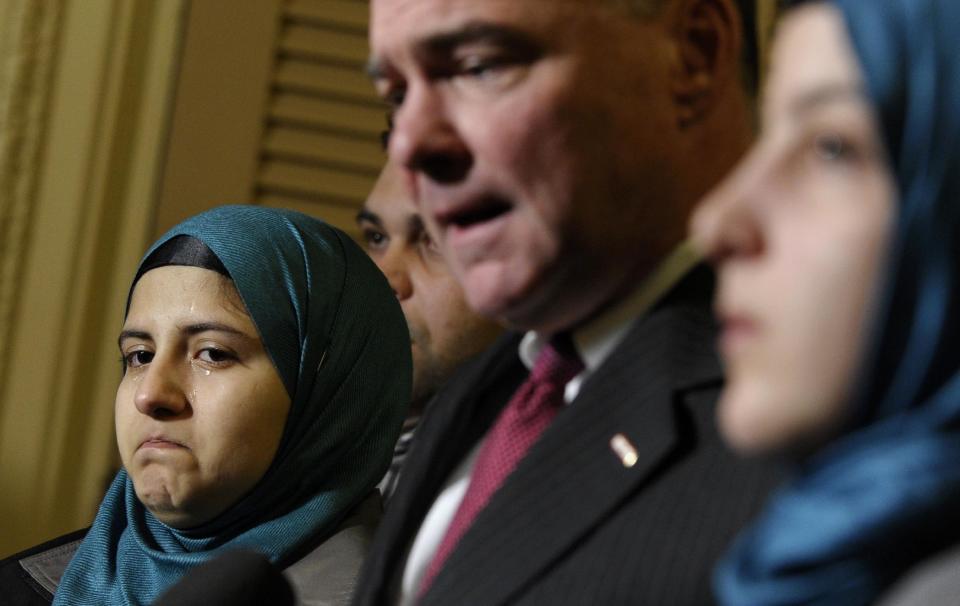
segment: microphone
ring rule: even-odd
[[[262,605],[293,606],[295,602],[292,588],[278,569],[262,554],[248,550],[234,550],[225,553],[195,568],[168,589],[154,602],[154,606],[247,606]]]

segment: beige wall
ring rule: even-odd
[[[0,519],[4,520],[0,553],[10,552],[47,537],[88,524],[114,463],[112,404],[119,368],[114,338],[120,325],[128,280],[147,241],[160,176],[185,4],[179,0],[0,0],[0,292]]]
[[[188,18],[177,85],[177,93],[166,158],[159,204],[155,216],[154,236],[158,236],[181,220],[219,204],[252,202],[252,185],[262,128],[262,118],[269,91],[269,74],[273,67],[273,51],[281,17],[279,0],[263,0],[240,2],[233,0],[205,0],[192,3]]]
[[[296,209],[319,217],[355,235],[355,216],[384,162],[379,136],[385,125],[386,109],[366,77],[368,3],[364,0],[260,0],[251,3],[232,0],[207,0],[192,3],[177,86],[177,99],[154,234],[158,235],[185,217],[222,203],[249,203]]]

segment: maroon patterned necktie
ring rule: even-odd
[[[445,561],[478,514],[554,417],[564,402],[565,385],[583,370],[584,366],[578,355],[568,334],[564,333],[556,336],[542,348],[527,379],[518,389],[496,420],[478,454],[468,488],[438,548],[425,573],[419,589],[420,597],[426,593]]]

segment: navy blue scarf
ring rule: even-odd
[[[854,405],[854,421],[845,434],[803,464],[792,479],[772,499],[760,519],[740,537],[717,571],[715,583],[720,602],[728,606],[760,606],[806,604],[855,606],[870,603],[911,566],[960,538],[960,196],[960,3],[956,0],[837,0],[864,72],[869,94],[877,110],[898,189],[899,202],[882,296]]]
[[[341,520],[372,490],[388,468],[410,394],[411,368],[409,334],[396,298],[378,269],[346,235],[320,221],[299,213],[255,207],[229,206],[206,212],[177,226],[159,240],[144,257],[175,236],[186,235],[199,239],[215,254],[234,283],[292,400],[279,448],[270,468],[252,491],[211,522],[185,532],[159,522],[137,499],[129,475],[120,471],[102,503],[92,528],[63,576],[54,604],[147,604],[189,570],[229,549],[243,547],[257,550],[284,567],[334,531]]]

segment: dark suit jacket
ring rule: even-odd
[[[722,378],[714,347],[716,328],[711,312],[712,274],[701,266],[689,274],[666,298],[633,326],[625,339],[582,387],[576,400],[563,409],[470,527],[422,600],[423,605],[508,604],[712,604],[709,580],[712,566],[734,535],[757,510],[779,474],[763,465],[742,462],[725,449],[714,429],[714,404]],[[409,547],[446,478],[482,436],[527,373],[516,353],[520,335],[506,335],[490,350],[463,368],[428,407],[409,455],[401,482],[383,521],[363,569],[354,604],[388,604],[399,584]],[[610,447],[610,439],[622,432],[636,448],[640,461],[628,469]]]

